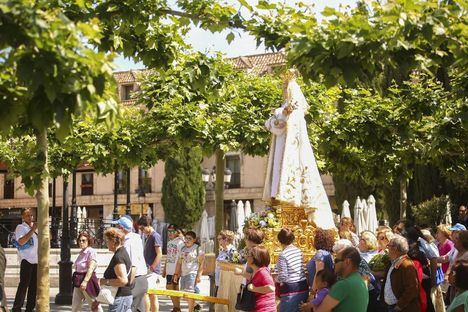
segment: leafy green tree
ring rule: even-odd
[[[466,92],[466,66],[468,61],[466,57],[467,41],[466,29],[467,25],[466,3],[459,1],[415,0],[407,1],[393,0],[383,2],[375,0],[370,2],[358,1],[356,8],[348,10],[325,9],[322,14],[325,18],[318,24],[313,12],[303,5],[294,11],[283,4],[266,4],[261,0],[252,19],[246,22],[248,30],[270,48],[286,49],[290,65],[297,67],[306,80],[318,80],[322,78],[326,86],[341,85],[349,87],[363,86],[371,87],[384,94],[394,81],[400,83],[408,79],[413,71],[419,71],[438,78],[446,87],[458,85],[458,91]],[[310,23],[300,23],[308,19]]]
[[[354,130],[351,138],[347,128],[338,126],[327,134],[356,141],[355,135],[363,135],[358,140],[363,141],[367,140],[376,144],[349,144],[343,140],[340,145],[346,152],[341,153],[342,159],[324,157],[332,167],[341,166],[346,177],[362,173],[364,167],[373,180],[380,179],[382,173],[400,171],[398,182],[393,174],[387,177],[400,185],[402,213],[405,209],[406,186],[413,173],[415,162],[433,162],[450,180],[466,181],[466,153],[465,148],[467,125],[463,121],[466,114],[466,77],[467,23],[466,4],[460,1],[413,0],[409,1],[392,0],[388,1],[358,2],[356,8],[340,11],[327,7],[322,13],[324,19],[317,23],[312,12],[300,7],[295,15],[283,4],[267,4],[263,1],[256,7],[267,11],[263,12],[250,8],[255,12],[252,19],[247,22],[247,29],[270,48],[285,48],[289,65],[297,67],[306,81],[322,82],[328,87],[339,86],[344,91],[337,103],[338,114],[349,114],[352,109],[344,108],[346,100],[368,102],[351,116],[356,122],[355,126],[360,126],[359,122],[371,119],[366,115],[374,112],[374,103],[380,117],[381,129],[390,131],[376,143],[373,127],[365,127],[366,131]],[[451,91],[446,100],[438,103],[452,107],[426,114],[427,119],[433,118],[432,122],[421,123],[418,116],[413,120],[395,116],[401,110],[387,111],[388,115],[379,110],[383,107],[375,102],[389,95],[397,104],[400,100],[394,96],[396,88],[403,96],[411,77],[415,72],[435,78],[442,84],[443,89]],[[428,104],[406,95],[406,101],[415,100],[405,107],[423,111]],[[384,157],[382,151],[390,152],[381,169],[379,163]],[[392,124],[384,125],[386,116],[396,117]],[[440,91],[429,88],[427,92],[435,94]],[[300,25],[300,21],[309,19],[309,23]],[[400,143],[416,145],[397,147]],[[444,154],[445,149],[449,149],[452,155]],[[345,91],[351,87],[358,91]],[[424,128],[414,129],[417,124]],[[399,121],[405,120],[406,127]],[[333,155],[329,149],[327,156]]]
[[[160,140],[148,132],[148,125],[154,122],[146,117],[145,113],[141,108],[135,107],[121,107],[120,112],[121,119],[111,127],[108,127],[104,124],[96,124],[92,118],[86,117],[76,122],[71,135],[64,140],[60,147],[65,146],[65,150],[79,157],[79,161],[91,164],[98,173],[106,174],[113,173],[117,170],[139,166],[148,167],[152,165],[160,158],[157,147]],[[75,145],[80,148],[80,153],[73,153]],[[58,164],[59,168],[64,166]]]
[[[264,155],[267,151],[267,143],[270,136],[264,125],[264,121],[270,116],[271,110],[281,104],[281,83],[278,78],[269,76],[261,77],[240,72],[233,69],[231,64],[218,56],[214,58],[209,58],[201,54],[191,54],[180,58],[173,66],[167,69],[157,71],[142,83],[138,99],[140,103],[146,105],[150,109],[148,113],[154,121],[148,130],[156,137],[171,144],[186,145],[200,145],[206,153],[212,153],[219,148],[225,151],[232,150],[242,150],[251,155]]]
[[[213,0],[199,0],[195,1],[181,0],[172,1],[166,0],[143,0],[139,1],[129,0],[116,1],[110,0],[91,1],[87,0],[55,0],[50,2],[51,7],[60,7],[70,19],[76,22],[91,23],[96,23],[97,27],[90,26],[86,29],[91,38],[90,43],[95,46],[101,51],[106,52],[112,51],[139,62],[150,68],[167,67],[177,58],[181,50],[188,46],[184,41],[188,30],[195,26],[214,32],[220,31],[229,27],[236,27],[241,21],[236,8]],[[97,29],[101,29],[98,38],[92,38]],[[227,38],[232,41],[232,34]]]
[[[281,83],[278,78],[268,76],[259,77],[234,70],[228,62],[222,60],[220,56],[209,58],[201,54],[190,54],[180,59],[167,69],[157,71],[142,83],[139,101],[150,109],[148,114],[154,121],[149,127],[148,131],[169,144],[162,144],[169,155],[177,153],[177,148],[185,146],[200,146],[206,154],[216,154],[216,232],[221,231],[223,216],[223,204],[224,152],[231,150],[239,150],[252,155],[266,155],[270,135],[264,127],[264,121],[269,117],[271,110],[281,104]]]
[[[201,148],[197,147],[181,147],[177,154],[165,160],[165,175],[162,187],[162,197],[161,201],[164,209],[166,218],[169,223],[174,223],[184,227],[189,228],[200,219],[204,208],[205,198],[205,186],[201,179],[201,169],[200,162],[202,161],[203,155]]]
[[[49,227],[48,179],[49,175],[48,160],[48,127],[55,126],[55,134],[62,139],[69,132],[72,116],[91,111],[100,119],[110,118],[116,110],[112,94],[108,92],[112,75],[109,57],[84,46],[82,42],[83,30],[87,25],[73,23],[57,10],[48,9],[43,1],[14,0],[0,4],[0,47],[1,55],[0,70],[3,74],[0,89],[2,93],[2,130],[7,133],[15,124],[19,130],[35,136],[37,144],[30,157],[33,162],[39,164],[32,169],[35,171],[25,176],[35,177],[25,184],[30,192],[35,191],[38,207],[38,233],[39,243],[38,284],[37,309],[41,311],[49,311],[49,250],[50,246]],[[12,80],[18,87],[12,85]]]
[[[38,288],[38,310],[47,311],[49,298],[48,261],[49,248],[47,179],[49,175],[48,158],[48,129],[53,126],[53,132],[58,139],[62,140],[70,133],[73,117],[92,111],[98,120],[111,120],[117,111],[113,97],[112,75],[110,62],[114,52],[121,53],[151,67],[168,66],[177,56],[177,52],[184,47],[183,38],[192,23],[215,32],[235,25],[240,21],[236,10],[212,0],[191,1],[181,0],[175,2],[163,1],[90,1],[82,0],[56,1],[13,0],[0,3],[0,71],[1,75],[0,88],[2,124],[0,128],[7,133],[12,125],[19,125],[19,129],[33,132],[36,137],[37,147],[36,160],[42,163],[39,170],[28,175],[36,177],[28,188],[31,192],[35,190],[38,203],[39,257]],[[232,33],[227,38],[232,39]]]
[[[449,92],[444,91],[440,84],[414,76],[412,81],[404,83],[401,88],[390,88],[388,94],[384,97],[363,89],[345,91],[348,96],[344,99],[342,108],[334,111],[324,117],[319,140],[319,150],[327,161],[328,170],[351,181],[363,181],[372,188],[399,183],[401,192],[406,190],[407,184],[413,176],[415,166],[422,165],[435,164],[434,155],[438,154],[440,159],[446,159],[447,163],[439,167],[444,175],[462,180],[467,171],[465,147],[449,145],[457,156],[452,163],[442,152],[449,139],[434,135],[444,123],[436,116],[443,115],[453,109],[466,112],[467,107],[461,108],[460,100],[452,98]],[[447,128],[451,131],[455,131],[461,140],[468,134],[461,118],[455,118]]]

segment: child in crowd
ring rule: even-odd
[[[301,312],[307,312],[312,311],[318,308],[326,296],[327,296],[332,285],[335,283],[336,279],[335,273],[329,269],[322,269],[316,273],[315,280],[316,278],[315,285],[317,286],[317,290],[313,299],[308,303],[303,303],[301,306]]]
[[[196,242],[196,234],[192,231],[188,231],[185,235],[185,246],[182,248],[173,279],[176,282],[180,279],[179,285],[181,290],[188,292],[200,293],[197,286],[201,281],[204,264],[204,254],[202,250],[200,250],[199,246]],[[195,303],[193,299],[188,299],[189,311],[190,312],[194,311]]]
[[[179,290],[179,286],[177,282],[173,278],[175,273],[178,260],[180,257],[182,248],[185,246],[184,239],[183,231],[179,227],[174,224],[170,224],[168,227],[168,233],[169,241],[167,244],[167,251],[166,264],[162,274],[162,276],[166,278],[167,283],[166,285],[166,289],[173,290]],[[177,297],[171,297],[173,305],[173,312],[180,312],[180,299]]]

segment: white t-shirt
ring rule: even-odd
[[[166,268],[166,274],[169,275],[174,275],[176,267],[177,261],[180,257],[181,249],[185,246],[184,241],[182,237],[176,237],[176,238],[168,242],[167,247]]]
[[[196,243],[190,247],[184,246],[181,250],[180,259],[182,259],[181,271],[181,276],[185,276],[191,274],[197,274],[199,266],[198,259],[198,257],[203,255],[203,252]]]
[[[147,269],[146,263],[144,257],[143,244],[140,236],[136,233],[131,232],[125,235],[124,247],[129,255],[131,260],[132,266],[136,267],[136,276],[146,275]]]
[[[20,259],[20,261],[25,260],[32,264],[37,264],[38,262],[38,238],[35,232],[32,236],[33,241],[33,245],[29,248],[22,250],[18,250],[18,254]],[[15,237],[16,241],[17,241],[28,233],[31,229],[31,228],[27,223],[23,222],[23,223],[18,225],[16,228],[15,233]]]

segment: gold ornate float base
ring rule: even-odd
[[[264,229],[265,238],[264,241],[264,245],[268,250],[271,256],[271,260],[272,264],[277,264],[278,257],[282,250],[282,248],[277,238],[278,233],[280,232],[282,228],[289,228],[293,230],[295,237],[295,245],[300,248],[304,255],[304,261],[309,261],[315,253],[314,242],[315,232],[317,227],[313,222],[309,222],[304,208],[298,208],[283,202],[272,200],[271,202],[271,206],[275,211],[280,224],[277,227]]]

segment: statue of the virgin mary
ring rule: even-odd
[[[272,134],[264,191],[263,200],[269,202],[273,199],[277,202],[296,207],[305,209],[309,219],[322,229],[335,228],[331,209],[317,166],[313,151],[308,136],[306,123],[304,117],[308,110],[309,106],[296,80],[297,71],[292,69],[284,73],[283,90],[283,105],[275,110],[270,118],[266,121],[265,125]]]

